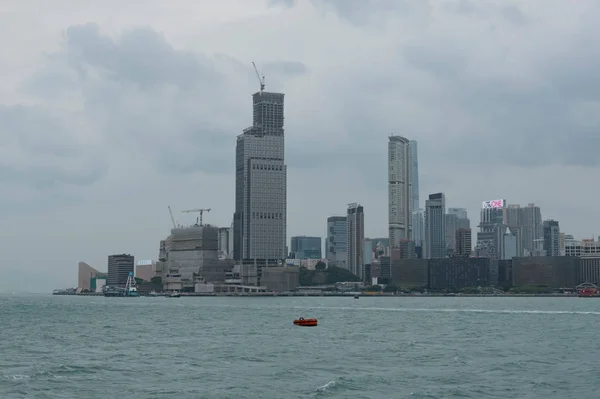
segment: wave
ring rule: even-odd
[[[312,309],[335,310],[350,310],[373,311],[406,312],[435,312],[440,313],[444,312],[457,313],[476,313],[499,314],[555,314],[578,315],[589,315],[600,316],[600,311],[584,311],[562,310],[521,310],[499,309],[483,309],[461,308],[405,308],[383,307],[347,307],[325,306],[313,306],[308,305],[304,306],[261,306],[261,309],[298,309],[303,310]],[[240,307],[236,305],[214,304],[202,304],[201,307]]]

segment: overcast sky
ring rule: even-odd
[[[77,263],[82,260],[103,271],[109,254],[127,252],[139,259],[156,259],[160,239],[167,237],[171,224],[167,208],[170,204],[179,223],[193,222],[195,216],[180,210],[201,207],[212,209],[204,222],[229,227],[234,209],[234,157],[236,136],[251,123],[251,94],[260,87],[251,64],[254,60],[266,78],[266,89],[286,94],[286,162],[288,166],[288,238],[295,235],[326,235],[326,217],[345,213],[347,203],[360,202],[365,208],[366,236],[387,236],[387,136],[392,132],[419,141],[421,202],[430,192],[445,192],[448,207],[466,207],[475,228],[482,200],[505,198],[511,203],[537,203],[544,217],[558,219],[562,230],[581,238],[600,234],[598,209],[590,200],[599,196],[600,110],[600,2],[589,0],[218,0],[12,0],[0,4],[0,255],[0,291],[44,291],[76,285]]]

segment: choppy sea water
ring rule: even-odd
[[[598,398],[600,386],[598,359],[600,352],[600,300],[572,298],[348,298],[277,297],[273,298],[123,298],[2,295],[0,299],[0,398],[185,398],[534,398]],[[319,326],[315,328],[294,327],[291,321],[298,316],[319,318]]]

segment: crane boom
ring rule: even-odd
[[[168,207],[169,212],[173,225],[174,229],[175,228],[177,227],[176,224],[172,211],[170,205]]]
[[[203,219],[203,213],[206,212],[210,212],[211,209],[209,208],[196,208],[198,209],[183,210],[182,213],[188,213],[197,212],[199,213],[199,217],[197,219],[197,223],[195,223],[199,226],[203,226],[202,217]]]
[[[261,95],[265,88],[265,78],[263,75],[261,79],[261,77],[259,72],[254,62],[252,62],[253,66],[260,84],[260,94],[261,92]]]

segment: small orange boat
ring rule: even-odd
[[[311,327],[317,326],[318,321],[314,318],[310,318],[306,319],[302,317],[301,317],[298,319],[294,320],[293,324],[298,326],[302,326]]]

